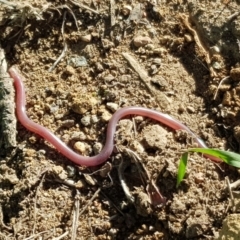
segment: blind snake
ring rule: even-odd
[[[208,148],[203,141],[196,135],[186,126],[177,120],[170,116],[166,114],[157,111],[142,107],[132,106],[123,108],[115,112],[112,117],[108,124],[106,136],[106,141],[104,147],[98,155],[89,157],[87,156],[83,156],[75,152],[70,148],[49,130],[46,128],[34,122],[27,116],[25,107],[26,103],[25,88],[24,90],[23,78],[15,67],[11,67],[9,70],[9,74],[13,79],[16,92],[16,111],[17,117],[20,123],[26,128],[30,131],[34,132],[42,137],[50,143],[61,153],[66,157],[73,162],[78,165],[89,166],[96,166],[101,164],[107,160],[111,154],[113,150],[114,146],[114,136],[116,129],[117,124],[120,119],[128,115],[139,115],[153,119],[175,130],[186,130],[195,140],[199,147],[204,148]],[[214,161],[219,161],[219,159],[215,157],[204,155]]]

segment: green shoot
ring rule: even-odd
[[[240,168],[240,155],[236,153],[232,152],[225,151],[216,149],[204,148],[191,148],[186,150],[186,152],[182,154],[179,165],[178,169],[177,180],[177,187],[179,186],[185,175],[187,165],[188,155],[191,151],[192,152],[202,153],[209,156],[216,157],[220,159],[224,162],[231,166],[235,167]]]

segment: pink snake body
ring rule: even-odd
[[[197,143],[199,147],[207,148],[204,142],[197,136],[186,126],[177,120],[166,114],[153,110],[141,107],[125,107],[115,112],[109,122],[107,129],[106,141],[104,147],[98,155],[90,157],[80,155],[71,149],[48,129],[34,122],[27,116],[26,111],[26,99],[24,86],[22,77],[14,67],[10,67],[9,72],[10,76],[14,79],[14,84],[16,91],[16,111],[17,117],[20,123],[26,128],[30,131],[34,132],[42,137],[50,143],[61,153],[66,157],[73,162],[78,165],[89,166],[95,166],[99,165],[103,163],[108,159],[112,152],[114,147],[114,136],[116,129],[117,124],[120,119],[128,115],[139,115],[153,119],[175,130],[186,130],[194,138]],[[219,161],[219,159],[211,156],[206,156],[214,161]]]

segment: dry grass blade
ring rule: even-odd
[[[83,208],[79,214],[79,216],[83,214],[83,212],[87,209],[90,204],[92,204],[93,201],[98,195],[101,190],[101,188],[98,188],[97,190],[92,197],[88,202]]]
[[[81,3],[80,3],[70,0],[70,2],[79,7],[92,12],[96,14],[99,14],[99,12]]]
[[[69,233],[67,230],[66,232],[61,235],[58,237],[51,239],[54,240],[59,240],[67,236]]]
[[[80,194],[78,190],[76,190],[76,194],[74,203],[73,214],[72,231],[71,240],[75,240],[77,236],[77,230],[78,226],[79,214],[80,202],[79,198]]]
[[[169,100],[165,94],[160,91],[157,92],[152,88],[150,80],[151,80],[151,76],[150,78],[146,70],[138,63],[136,59],[129,54],[125,52],[123,52],[122,55],[128,62],[129,64],[139,76],[140,78],[140,79],[147,89],[150,94],[156,99],[156,101],[160,106],[165,108],[169,104]]]

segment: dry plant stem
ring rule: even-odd
[[[223,78],[220,82],[214,95],[214,98],[213,99],[215,100],[217,96],[218,92],[218,91],[220,87],[223,83],[225,81],[229,79],[230,77],[231,76],[226,76],[228,77]]]
[[[67,50],[67,45],[65,41],[64,43],[64,47],[62,53],[60,55],[54,63],[48,70],[48,72],[52,72],[60,61],[61,61],[62,57],[63,59]]]
[[[15,104],[15,92],[12,79],[10,77],[7,71],[7,65],[5,57],[4,50],[0,48],[0,150],[3,145],[6,148],[15,147],[16,145],[16,136],[17,132],[16,127]]]
[[[67,230],[66,232],[58,237],[54,238],[51,239],[53,240],[60,240],[68,235],[69,233]]]
[[[125,181],[124,174],[124,172],[126,168],[130,163],[127,163],[122,160],[124,159],[121,159],[121,162],[118,167],[118,174],[120,183],[125,195],[125,196],[130,203],[134,204],[135,200],[135,199],[130,192],[130,191]]]
[[[115,25],[115,0],[110,0],[110,8],[111,22],[111,27]]]
[[[179,15],[180,19],[187,29],[191,32],[198,47],[200,52],[204,57],[209,69],[210,73],[212,77],[216,77],[217,75],[212,66],[211,65],[211,61],[210,56],[208,52],[206,47],[205,47],[203,42],[200,39],[197,32],[191,27],[189,22],[189,18],[188,16],[184,14],[181,14]]]
[[[40,182],[39,186],[37,188],[34,201],[34,223],[32,235],[33,234],[34,236],[36,227],[37,221],[37,200],[39,191],[42,186],[42,184],[46,174],[44,173]]]
[[[92,12],[96,14],[99,14],[99,12],[93,9],[92,9],[85,5],[81,3],[80,3],[70,0],[70,2],[79,7]]]
[[[239,15],[240,15],[240,11],[239,11],[237,12],[236,12],[228,17],[227,16],[227,21],[231,21]]]
[[[150,94],[155,98],[157,103],[162,107],[166,108],[170,101],[165,94],[159,91],[158,90],[157,95],[151,86],[150,79],[151,81],[151,79],[145,69],[138,63],[136,59],[129,54],[125,52],[122,53],[122,54],[125,59],[127,60],[130,65],[138,75],[139,75],[140,79],[147,89]],[[159,99],[160,97],[160,101]]]
[[[117,211],[123,216],[125,216],[125,215],[116,205],[102,190],[101,192],[101,196],[102,194],[104,198],[105,197]]]
[[[123,149],[131,156],[135,163],[137,167],[140,174],[141,179],[143,183],[152,205],[154,206],[158,206],[166,203],[166,199],[160,192],[158,188],[151,177],[150,174],[144,164],[140,157],[133,151],[127,148]]]
[[[16,6],[16,4],[5,0],[0,0],[0,3],[6,4],[6,5],[14,7]]]
[[[52,72],[57,65],[61,60],[63,57],[64,59],[65,54],[67,50],[67,44],[65,40],[64,33],[64,27],[66,19],[66,12],[65,10],[63,17],[63,19],[61,31],[64,43],[64,47],[62,52],[55,62],[54,63],[49,69],[48,72]]]
[[[231,189],[235,189],[239,187],[240,185],[240,179],[232,183],[230,183],[230,187]]]
[[[130,65],[135,71],[139,76],[142,81],[146,87],[148,89],[149,93],[153,94],[150,84],[150,78],[147,73],[143,68],[144,67],[140,66],[138,62],[129,54],[125,52],[125,53],[123,52],[122,54],[125,59],[127,60]]]
[[[233,196],[232,191],[230,184],[230,182],[228,176],[224,179],[226,179],[227,187],[229,192],[231,203],[232,211],[235,212],[236,211],[236,207],[235,200]]]
[[[26,240],[37,239],[35,238],[45,233],[49,232],[49,230],[45,230],[47,231],[43,231],[29,237],[22,239],[24,240]],[[41,238],[40,238],[38,239],[43,239]]]
[[[57,9],[62,8],[63,9],[64,8],[68,10],[72,16],[74,20],[77,30],[79,30],[77,19],[74,13],[70,7],[64,4],[64,5],[59,6],[56,8],[51,8],[53,9]],[[63,35],[63,30],[62,33]]]
[[[35,238],[45,233],[47,233],[53,230],[45,230],[47,231],[43,231],[29,237],[22,239],[24,240],[26,240],[37,239]],[[40,237],[39,239],[41,239]]]
[[[77,189],[76,192],[76,194],[74,203],[73,214],[72,231],[71,240],[75,240],[77,236],[77,232],[79,217],[80,202],[79,197],[80,197],[80,193]]]
[[[12,230],[12,228],[7,226],[7,224],[6,226],[3,220],[3,214],[2,207],[0,204],[0,226],[9,230]]]
[[[89,206],[90,206],[95,198],[97,198],[98,195],[101,190],[101,188],[98,188],[97,190],[92,197],[88,202],[83,208],[79,214],[80,217],[83,213],[88,207]]]

